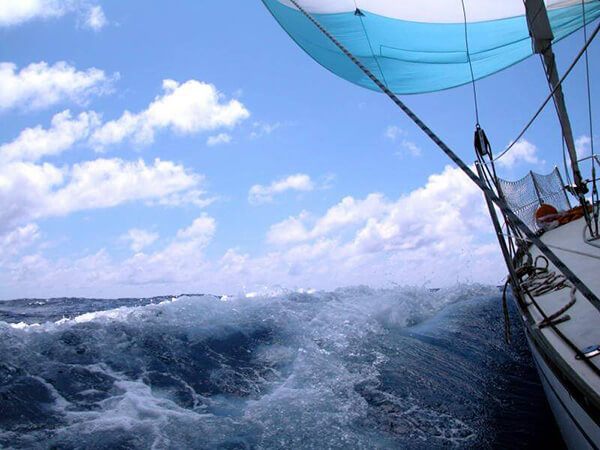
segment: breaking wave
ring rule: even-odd
[[[395,287],[391,289],[347,288],[329,292],[276,292],[266,295],[227,297],[189,296],[134,300],[53,299],[0,302],[0,448],[108,448],[112,449],[251,448],[432,448],[533,447],[543,444],[540,429],[545,429],[544,439],[557,439],[547,408],[520,331],[513,347],[504,345],[498,289],[472,284],[433,292],[424,288]]]

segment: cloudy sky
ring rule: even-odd
[[[505,274],[480,194],[384,96],[355,87],[329,74],[302,52],[281,30],[260,1],[223,0],[216,2],[180,0],[174,2],[70,0],[1,0],[0,9],[0,298],[67,296],[146,296],[186,292],[239,293],[275,287],[327,289],[356,284],[382,285],[401,284],[438,286],[461,282],[500,283]],[[539,60],[534,58],[477,84],[483,125],[497,151],[509,144],[547,93]],[[471,91],[469,86],[430,95],[406,97],[406,102],[467,161],[473,161],[472,138],[474,119]],[[501,177],[519,179],[529,169],[548,173],[560,160],[560,135],[551,108],[502,162]],[[579,146],[587,152],[590,144],[582,67],[577,67],[566,87]],[[579,33],[557,45],[560,65],[565,68],[583,42]],[[596,70],[599,50],[595,43],[590,56]]]

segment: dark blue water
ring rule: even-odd
[[[460,286],[436,292],[415,288],[374,289],[354,288],[310,294],[284,293],[252,298],[239,297],[187,296],[175,298],[101,300],[79,299],[23,300],[0,302],[0,448],[92,449],[272,448],[289,449],[316,448],[524,448],[555,447],[560,440],[516,317],[513,311],[513,347],[505,345],[499,295],[495,288]]]

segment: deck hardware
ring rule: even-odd
[[[581,350],[581,352],[586,359],[589,359],[594,357],[600,354],[600,345],[593,345],[585,348]],[[576,355],[576,359],[583,359],[581,355]]]

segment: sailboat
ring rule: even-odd
[[[503,299],[507,336],[510,341],[509,315],[506,310],[507,292],[510,287],[546,395],[566,445],[571,449],[600,448],[600,241],[599,220],[600,206],[596,172],[600,159],[592,147],[592,154],[583,158],[577,152],[562,86],[576,64],[586,62],[590,135],[592,126],[588,48],[600,30],[600,24],[588,30],[600,16],[600,0],[430,0],[408,1],[376,0],[261,0],[291,38],[319,64],[345,80],[387,95],[483,192],[508,273]],[[513,143],[521,138],[547,104],[552,102],[556,110],[562,138],[566,183],[558,168],[546,175],[529,172],[520,180],[512,181],[499,178],[494,164],[512,149],[512,145],[496,155],[477,117],[474,136],[475,165],[470,167],[398,97],[402,94],[419,94],[472,84],[476,107],[476,81],[537,54],[542,61],[550,93]],[[553,44],[579,30],[584,30],[584,44],[567,71],[559,75]],[[590,178],[584,179],[581,166],[589,165]]]

